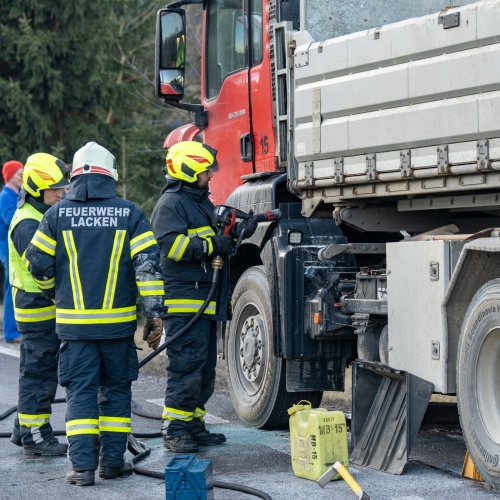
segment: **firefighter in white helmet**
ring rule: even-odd
[[[136,301],[139,294],[154,335],[161,336],[163,307],[163,285],[159,263],[159,248],[144,213],[135,205],[116,196],[117,171],[115,158],[108,150],[94,142],[90,142],[74,154],[71,186],[64,200],[46,213],[26,253],[30,271],[47,297],[56,300],[56,330],[62,342],[59,360],[59,383],[66,388],[67,400],[66,431],[72,468],[66,476],[67,483],[85,486],[94,484],[94,471],[99,466],[99,478],[110,479],[132,474],[132,465],[124,460],[128,435],[131,431],[131,382],[138,378],[138,362],[134,340],[136,328]],[[95,452],[100,447],[99,463]]]

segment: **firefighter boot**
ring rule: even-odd
[[[54,436],[50,439],[37,444],[24,445],[23,450],[25,455],[55,456],[60,455],[65,455],[67,451],[67,444],[60,443]]]
[[[10,439],[11,443],[12,443],[17,446],[22,446],[22,441],[20,433],[19,428],[18,426],[14,426]]]
[[[198,433],[192,435],[193,439],[197,445],[205,446],[218,445],[222,444],[226,442],[226,438],[224,434],[220,433],[211,433],[206,429],[204,429]]]
[[[195,453],[199,451],[198,445],[197,444],[189,433],[186,433],[174,436],[164,435],[163,440],[163,446],[168,450],[178,453]]]
[[[124,463],[118,466],[109,466],[99,465],[99,478],[104,479],[112,479],[120,477],[125,476],[131,475],[133,471],[132,463],[124,461]]]
[[[66,484],[74,484],[80,486],[89,486],[95,484],[95,479],[94,470],[77,470],[71,469],[66,475]]]

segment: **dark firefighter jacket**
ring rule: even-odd
[[[211,224],[215,205],[208,198],[209,192],[187,187],[178,181],[168,181],[152,213],[152,226],[155,237],[161,249],[161,265],[165,287],[165,303],[167,315],[194,314],[199,310],[207,296],[211,285],[213,270],[210,263],[214,256],[211,239],[216,233]],[[208,319],[226,321],[230,315],[228,262],[226,258],[219,281],[219,285],[203,316]]]
[[[50,207],[28,196],[22,207],[18,208],[15,213],[10,226],[8,243],[9,247],[9,270],[14,302],[14,314],[18,330],[25,333],[45,330],[55,327],[56,310],[53,302],[42,295],[39,288],[23,262],[25,251],[35,233],[44,214]]]
[[[136,329],[136,309],[137,293],[141,295],[146,315],[150,317],[157,317],[163,315],[163,285],[159,263],[159,248],[143,212],[131,202],[117,198],[114,180],[98,173],[75,177],[67,197],[47,211],[26,252],[29,269],[45,296],[56,299],[56,330],[61,339],[109,339],[133,335]]]

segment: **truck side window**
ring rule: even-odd
[[[263,48],[262,25],[262,0],[254,0],[252,3],[251,27],[252,27],[251,33],[252,51],[251,58],[252,66],[254,66],[262,61]]]
[[[206,98],[210,99],[218,95],[223,82],[226,76],[242,69],[248,65],[247,56],[247,43],[244,25],[245,19],[244,0],[216,0],[208,2],[207,25],[206,30],[207,36],[206,51]]]

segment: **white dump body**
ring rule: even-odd
[[[311,207],[304,212],[311,214],[321,201],[337,203],[355,199],[398,196],[400,210],[411,209],[419,202],[414,195],[465,194],[473,190],[498,190],[500,186],[500,73],[500,0],[488,0],[323,41],[315,41],[306,30],[293,33],[290,40],[296,44],[293,62],[293,107],[291,119],[293,124],[293,152],[296,163],[295,188],[308,191]]]

